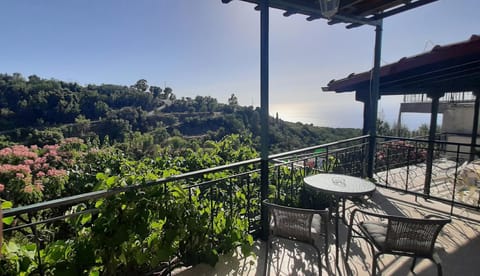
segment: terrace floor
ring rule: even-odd
[[[444,227],[437,241],[438,253],[442,260],[443,275],[479,275],[480,255],[480,213],[466,209],[456,208],[451,223]],[[433,214],[449,216],[451,207],[441,203],[429,201],[412,196],[380,188],[370,200],[354,205],[351,201],[347,205],[347,217],[354,208],[363,208],[372,210],[376,212],[417,217],[422,217],[427,214]],[[274,244],[269,259],[270,275],[318,275],[317,257],[316,252],[312,247],[290,241],[282,240]],[[371,274],[372,252],[366,242],[361,239],[353,239],[348,265],[345,265],[345,253],[347,230],[346,225],[340,224],[339,240],[341,248],[338,267],[335,269],[333,225],[331,225],[330,252],[327,260],[322,256],[322,275],[367,275]],[[255,256],[243,256],[238,252],[228,256],[222,256],[215,267],[201,264],[194,267],[179,268],[174,271],[173,275],[184,276],[223,275],[263,275],[265,242],[257,241],[254,246]],[[412,274],[409,270],[411,258],[383,255],[379,260],[379,272],[384,275],[437,275],[436,267],[428,260],[419,260],[415,268],[416,274]]]

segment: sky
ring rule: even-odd
[[[0,22],[3,40],[0,44],[0,72],[11,74],[17,71],[26,77],[34,74],[47,79],[51,78],[82,84],[108,84],[131,85],[140,79],[146,79],[149,85],[170,86],[177,97],[212,96],[225,103],[232,93],[237,96],[241,105],[260,106],[260,15],[251,4],[241,1],[224,4],[219,0],[65,0],[2,0],[0,4]],[[331,26],[324,20],[307,21],[304,15],[283,16],[280,10],[270,9],[270,54],[269,59],[270,113],[288,121],[310,123],[320,126],[361,128],[363,104],[355,101],[353,93],[342,94],[326,93],[321,90],[330,80],[369,70],[373,65],[374,28],[369,25],[347,30],[343,24]],[[436,45],[443,45],[468,40],[472,34],[480,34],[480,0],[440,0],[433,3],[384,19],[382,48],[382,65],[395,62],[402,58],[429,51]],[[391,124],[396,120],[401,97],[382,97],[379,106],[380,117]],[[429,121],[428,117],[409,114],[402,121],[412,128]]]

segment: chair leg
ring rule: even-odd
[[[372,267],[372,276],[375,276],[376,274],[377,265],[378,261],[377,262],[378,257],[383,253],[380,252],[378,253],[373,256]]]
[[[317,252],[318,260],[318,265],[319,275],[322,275],[322,260],[321,258],[322,256],[320,252],[320,249],[314,245],[315,248]]]
[[[268,275],[268,267],[269,269],[268,263],[268,259],[270,243],[271,242],[270,237],[269,237],[266,242],[265,247],[265,252],[264,269],[264,276]]]
[[[432,261],[436,264],[437,268],[437,274],[438,276],[442,276],[443,275],[441,263],[441,260],[437,253],[434,253],[431,259],[432,259]]]
[[[325,248],[324,250],[326,261],[328,260],[328,256],[329,246],[328,234],[326,234],[324,244],[325,242],[324,248]]]
[[[442,271],[442,267],[440,263],[437,263],[437,274],[438,276],[442,276],[443,275]]]
[[[351,227],[353,226],[350,226],[349,229],[347,236],[346,253],[345,262],[348,262],[350,248],[350,244],[352,239],[352,231]]]
[[[416,263],[417,258],[415,257],[413,257],[413,259],[410,269],[411,272],[414,272],[414,268]]]

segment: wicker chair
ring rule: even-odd
[[[440,259],[434,250],[434,246],[439,233],[444,225],[451,222],[452,220],[432,215],[428,216],[424,219],[376,214],[358,209],[355,209],[351,215],[347,240],[346,255],[346,259],[348,263],[348,259],[351,239],[354,237],[360,237],[365,239],[371,246],[373,256],[372,269],[372,275],[376,275],[377,261],[378,257],[383,254],[388,254],[414,257],[410,269],[413,273],[417,258],[427,258],[433,261],[437,267],[438,275],[442,275],[442,269]],[[378,218],[373,221],[369,221],[362,218],[362,221],[357,224],[359,231],[353,229],[356,212],[364,214],[365,218],[372,217]],[[358,236],[352,236],[354,231]],[[374,248],[378,249],[376,254]]]
[[[318,256],[318,266],[320,275],[322,274],[320,249],[314,242],[319,235],[324,237],[325,256],[328,256],[328,230],[327,223],[329,214],[327,210],[317,210],[297,208],[283,206],[271,203],[266,200],[262,202],[266,207],[268,211],[269,225],[268,238],[265,256],[265,276],[268,272],[268,265],[269,247],[270,249],[274,238],[282,238],[296,241],[312,245],[316,249]],[[318,219],[317,223],[314,221]]]

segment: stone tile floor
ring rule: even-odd
[[[436,244],[438,252],[442,261],[443,275],[461,276],[480,275],[480,212],[459,208],[455,208],[451,223],[445,226],[440,234]],[[450,216],[450,207],[447,205],[380,188],[370,200],[359,203],[347,202],[346,217],[355,208],[364,208],[377,212],[415,217],[421,217],[428,214]],[[280,240],[275,243],[268,260],[270,271],[269,275],[318,275],[317,255],[313,247],[296,242],[285,240]],[[347,230],[347,226],[340,224],[339,239],[341,248],[338,267],[335,266],[334,230],[331,224],[330,251],[328,258],[322,257],[322,275],[371,275],[372,253],[367,243],[360,239],[353,239],[348,266],[345,261],[345,253]],[[238,251],[229,256],[222,256],[218,264],[214,267],[202,264],[197,266],[176,269],[173,274],[180,276],[225,275],[263,275],[264,267],[265,243],[257,241],[254,246],[254,256],[242,256]],[[419,260],[415,268],[415,274],[410,273],[409,269],[411,262],[411,258],[386,255],[379,258],[379,273],[383,275],[437,275],[436,266],[428,260]]]

